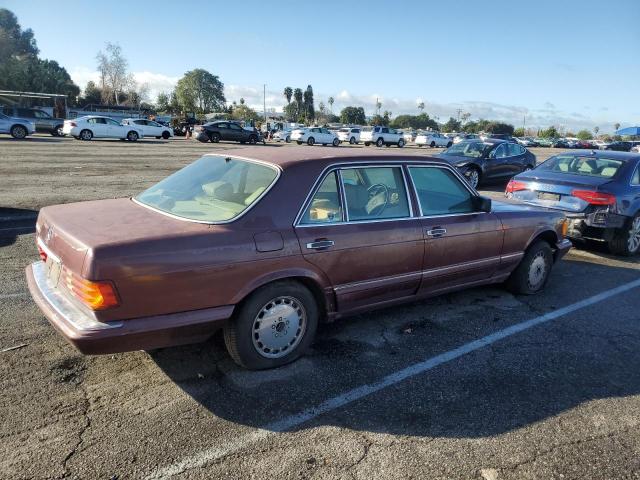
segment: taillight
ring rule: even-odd
[[[526,190],[529,188],[528,187],[527,183],[512,179],[508,183],[506,188],[505,193],[512,193],[518,191]]]
[[[616,199],[615,195],[603,192],[594,191],[588,190],[573,190],[571,194],[573,196],[581,199],[592,205],[613,205],[616,203]]]
[[[84,279],[67,268],[63,267],[61,281],[70,292],[93,310],[102,310],[113,307],[118,306],[119,302],[114,286],[109,282],[95,282]]]
[[[38,244],[37,243],[37,247],[39,254],[40,257],[43,262],[46,262],[48,256],[45,250]]]

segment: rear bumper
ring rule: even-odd
[[[597,211],[592,213],[575,215],[567,214],[569,222],[567,236],[576,239],[584,239],[607,240],[613,230],[624,227],[628,217],[603,211]]]
[[[46,277],[43,262],[35,262],[26,268],[27,284],[32,297],[51,325],[83,354],[107,354],[138,350],[146,350],[205,341],[231,317],[234,307],[232,305],[179,313],[110,322],[100,322],[75,304],[50,285]]]

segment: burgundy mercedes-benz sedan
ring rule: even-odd
[[[83,353],[98,354],[157,348],[206,340],[222,327],[228,351],[237,363],[251,370],[278,366],[298,358],[312,342],[318,322],[478,285],[504,282],[514,293],[533,294],[544,288],[553,264],[569,250],[564,214],[542,208],[495,202],[478,195],[452,166],[439,159],[369,151],[260,147],[250,149],[251,159],[223,152],[206,155],[133,198],[84,202],[42,208],[37,223],[37,245],[42,260],[27,267],[27,279],[32,296],[53,326]]]

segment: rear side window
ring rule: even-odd
[[[472,194],[453,173],[446,169],[435,167],[410,167],[409,171],[417,193],[422,215],[425,216],[467,213],[473,212]]]
[[[316,192],[302,218],[300,224],[326,224],[339,222],[343,222],[343,213],[338,186],[337,175],[335,171],[327,175]]]
[[[640,185],[640,164],[636,166],[633,176],[632,175],[631,185],[638,186]]]

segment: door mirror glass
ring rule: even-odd
[[[481,212],[491,212],[492,200],[489,198],[481,196],[474,196],[472,200],[474,206],[476,211]]]

